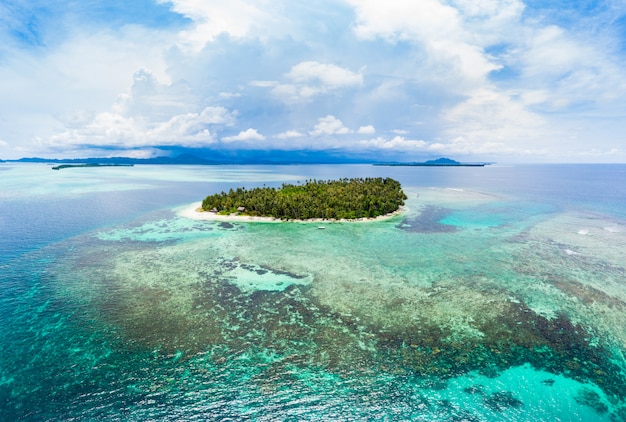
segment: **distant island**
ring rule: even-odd
[[[491,164],[486,162],[468,163],[463,163],[452,159],[446,158],[437,158],[439,159],[424,161],[426,162],[402,162],[380,163],[374,163],[374,165],[379,166],[427,166],[438,167],[445,166],[468,167],[483,167],[486,165]]]
[[[86,163],[82,164],[65,164],[59,165],[52,167],[52,170],[59,170],[69,168],[73,168],[96,167],[131,167],[135,165],[133,164],[110,164],[90,163]]]
[[[314,219],[337,220],[348,220],[366,218],[374,218],[398,211],[407,197],[403,191],[399,182],[390,178],[344,178],[346,179],[323,181],[309,180],[304,184],[283,184],[280,189],[266,187],[250,189],[240,188],[208,196],[202,202],[201,210],[221,215],[237,214],[241,216],[264,217],[286,220],[305,220]]]
[[[38,163],[68,165],[77,165],[84,166],[88,164],[93,166],[118,165],[152,164],[161,165],[207,165],[222,164],[218,162],[198,157],[192,154],[181,154],[174,157],[132,158],[134,157],[102,157],[80,158],[63,158],[65,159],[31,157],[32,158],[22,158],[15,160],[6,160],[6,162],[29,163]]]
[[[353,154],[345,151],[279,150],[270,149],[266,150],[258,150],[210,150],[196,151],[200,156],[189,153],[182,153],[177,155],[146,158],[120,157],[64,158],[42,158],[34,157],[9,160],[3,160],[8,163],[42,163],[63,165],[70,164],[132,164],[139,165],[143,164],[156,165],[286,165],[305,164],[370,164],[384,166],[483,166],[493,164],[488,162],[470,163],[465,163],[446,158],[442,158],[421,162],[400,162],[384,161],[380,154],[373,155]]]
[[[198,153],[202,156],[189,153],[184,153],[172,156],[164,156],[148,158],[119,157],[63,158],[49,158],[29,157],[12,160],[6,160],[7,162],[28,163],[71,164],[85,164],[89,163],[108,164],[189,165],[279,165],[304,164],[371,164],[375,160],[357,158],[325,151],[306,151],[258,150],[244,150],[222,151],[206,150]]]

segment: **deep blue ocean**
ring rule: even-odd
[[[54,171],[46,164],[1,163],[0,176],[0,420],[93,421],[202,420],[626,421],[626,165],[493,165],[485,167],[394,167],[359,165],[227,166],[148,166],[67,169]],[[233,187],[274,186],[314,179],[383,176],[399,180],[409,198],[401,215],[374,222],[317,223],[266,223],[202,221],[188,218],[183,211],[204,197]]]

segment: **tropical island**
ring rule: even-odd
[[[465,163],[461,162],[448,158],[443,157],[433,160],[428,160],[424,162],[402,162],[380,163],[374,163],[375,166],[401,166],[444,167],[483,167],[486,165],[492,164],[487,162],[477,162]]]
[[[69,168],[74,168],[95,167],[131,167],[135,164],[111,164],[89,163],[83,163],[81,164],[63,164],[52,167],[52,170],[59,170]]]
[[[393,213],[399,210],[407,197],[403,191],[399,182],[390,178],[343,178],[345,179],[323,181],[308,180],[303,184],[284,184],[278,189],[270,187],[247,189],[243,188],[231,189],[228,193],[224,192],[208,196],[202,201],[201,211],[224,216],[234,215],[256,217],[267,217],[283,220],[309,220],[314,219],[339,220],[369,219]]]

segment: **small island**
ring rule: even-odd
[[[75,168],[96,167],[131,167],[135,165],[131,164],[112,164],[90,163],[82,163],[80,164],[63,164],[52,167],[52,170],[59,170],[69,168]]]
[[[448,158],[443,157],[434,160],[430,160],[423,162],[402,162],[380,163],[375,163],[374,166],[406,166],[429,167],[483,167],[491,163],[483,162],[477,162],[467,163],[459,162],[455,160]]]
[[[390,178],[343,178],[345,179],[323,181],[309,180],[304,184],[284,184],[279,189],[268,187],[248,189],[242,188],[232,189],[228,192],[206,196],[199,211],[225,216],[234,215],[256,217],[266,217],[283,220],[310,220],[314,219],[337,220],[371,219],[397,212],[407,198],[399,182]]]

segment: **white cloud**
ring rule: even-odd
[[[305,136],[304,134],[298,131],[294,130],[288,130],[277,135],[275,136],[279,139],[285,139],[296,138]]]
[[[219,97],[224,98],[237,98],[242,96],[242,94],[240,93],[224,92],[220,92],[219,95]]]
[[[279,83],[275,81],[254,80],[249,82],[250,87],[251,86],[264,88],[269,87],[274,87],[278,85],[279,85]]]
[[[512,29],[518,27],[525,5],[521,0],[452,0],[444,2],[437,0],[422,0],[418,2],[410,2],[402,0],[389,0],[385,2],[374,0],[346,0],[356,8],[357,21],[353,29],[359,37],[369,39],[380,37],[392,43],[407,41],[427,44],[435,40],[465,42],[470,45],[481,46],[496,42],[508,41],[518,37]]]
[[[45,113],[62,119],[77,111],[102,111],[108,109],[116,94],[126,90],[134,72],[141,67],[150,67],[159,79],[167,80],[162,52],[167,37],[164,33],[133,26],[121,28],[118,33],[108,30],[84,30],[73,28],[73,37],[57,44],[48,49],[39,48],[34,51],[22,49],[13,51],[0,61],[0,80],[11,82],[0,84],[0,98],[11,98],[10,103],[6,101],[0,103],[0,116],[15,115],[14,121],[27,114]],[[30,119],[26,132],[38,126],[40,136],[46,136],[51,127],[42,120],[42,115]],[[22,138],[32,138],[22,133]]]
[[[419,2],[409,2],[401,0],[390,0],[383,2],[375,0],[348,0],[355,8],[357,12],[357,23],[354,28],[355,32],[361,37],[366,38],[382,37],[391,42],[416,38],[425,38],[430,37],[440,39],[448,38],[452,34],[458,32],[459,18],[457,11],[453,7],[442,4],[436,0],[423,0]]]
[[[374,134],[376,131],[374,127],[375,126],[369,125],[365,126],[361,126],[358,130],[357,133],[360,134]]]
[[[388,150],[392,149],[397,150],[416,150],[421,151],[426,150],[427,142],[420,140],[410,140],[400,136],[397,136],[391,139],[387,139],[382,137],[378,137],[370,140],[364,140],[359,142],[359,145],[365,148],[369,148],[384,149]]]
[[[533,150],[527,147],[522,150],[519,150],[503,141],[467,139],[461,136],[459,136],[447,142],[435,142],[428,145],[428,150],[434,153],[456,155],[485,156],[486,153],[490,156],[499,155],[508,155],[515,154],[517,150],[520,154],[531,155],[542,155],[544,152],[539,149]]]
[[[178,34],[178,44],[185,49],[194,52],[198,52],[208,43],[212,41],[220,34],[227,34],[232,37],[241,38],[247,36],[257,27],[273,26],[267,24],[273,21],[271,10],[271,4],[265,1],[260,1],[231,0],[227,2],[219,0],[157,0],[162,3],[171,3],[172,10],[192,20],[194,25]]]
[[[145,148],[141,149],[128,150],[124,151],[124,156],[134,158],[144,159],[148,158],[152,158],[162,156],[164,156],[164,152],[161,150],[153,148]],[[112,154],[110,151],[103,151],[103,156],[116,157],[119,153],[116,152]]]
[[[60,149],[78,146],[124,149],[131,153],[138,148],[165,146],[200,147],[210,145],[216,142],[215,132],[226,126],[235,125],[237,113],[220,106],[196,106],[197,99],[191,94],[188,85],[179,83],[175,84],[160,82],[153,72],[145,68],[141,68],[133,73],[133,83],[129,91],[118,95],[110,111],[95,113],[83,110],[75,110],[58,114],[56,118],[64,124],[64,130],[50,137],[49,141],[39,140],[40,145]]]
[[[489,37],[480,37],[482,24],[470,31],[467,25],[476,19],[477,8],[470,9],[474,16],[470,19],[463,15],[462,10],[436,0],[424,0],[417,2],[409,2],[402,0],[391,0],[383,2],[375,0],[347,0],[355,7],[357,14],[357,23],[354,27],[355,34],[362,39],[372,39],[381,38],[390,43],[409,42],[419,47],[423,52],[424,59],[421,64],[422,69],[415,69],[418,78],[427,78],[446,87],[450,90],[462,92],[484,82],[489,73],[502,67],[499,63],[483,51]],[[492,13],[483,12],[480,17],[483,23],[508,17],[507,22],[521,12],[518,1],[482,1],[492,6],[499,4],[511,4],[505,13],[497,7],[492,7]]]
[[[582,10],[571,4],[563,14],[549,12],[557,6],[514,0],[322,0],[314,5],[284,0],[157,0],[176,13],[175,23],[160,28],[155,20],[126,16],[120,20],[95,20],[74,2],[62,8],[53,4],[56,15],[37,14],[36,8],[23,4],[41,24],[36,47],[15,36],[13,29],[26,28],[30,14],[10,15],[0,52],[0,119],[3,154],[45,155],[51,150],[57,157],[88,150],[104,154],[111,150],[146,151],[161,145],[202,146],[217,144],[230,126],[225,142],[241,140],[240,148],[250,147],[266,133],[277,134],[266,139],[263,146],[294,148],[377,148],[452,154],[571,157],[576,160],[610,157],[603,152],[622,151],[626,90],[624,38],[617,23],[626,10],[615,2]],[[334,116],[350,116],[351,130]],[[46,29],[67,24],[58,32]]]
[[[177,145],[189,147],[197,147],[209,145],[215,142],[215,137],[211,130],[214,126],[232,125],[235,119],[232,113],[221,107],[207,107],[201,112],[176,115],[164,122],[151,122],[139,117],[126,117],[113,112],[98,113],[92,121],[82,127],[68,130],[51,138],[49,145],[58,148],[78,145],[85,146],[127,148],[131,149],[148,146],[160,146]]]
[[[234,116],[222,107],[207,107],[200,113],[189,113],[172,117],[169,121],[161,123],[147,132],[148,137],[157,142],[162,142],[166,145],[176,144],[178,140],[191,146],[198,142],[200,146],[205,142],[209,142],[213,141],[213,136],[209,130],[209,126],[220,125],[232,125],[235,121]]]
[[[363,79],[362,75],[332,64],[325,64],[313,61],[306,61],[295,65],[286,76],[297,84],[309,84],[316,83],[326,89],[335,89],[344,87],[357,86],[363,84]]]
[[[285,76],[289,81],[289,83],[279,83],[268,81],[255,81],[255,86],[260,86],[273,87],[272,91],[275,96],[289,103],[309,100],[318,95],[336,93],[343,89],[359,87],[363,84],[363,78],[362,74],[353,72],[349,70],[336,65],[320,63],[315,61],[306,61],[293,66]]]
[[[222,137],[222,141],[228,142],[239,141],[262,141],[266,139],[266,137],[258,133],[256,129],[248,128],[247,130],[241,131],[238,135],[226,137]]]
[[[444,152],[471,153],[479,154],[491,152],[500,154],[513,151],[516,147],[523,151],[529,148],[541,149],[540,145],[532,146],[536,139],[542,139],[553,134],[544,118],[528,109],[522,100],[512,95],[489,89],[475,91],[469,98],[446,111],[443,115],[444,120],[448,122],[448,126],[443,133],[449,139],[460,139],[464,141],[455,143],[450,148],[442,146]]]
[[[151,120],[163,120],[168,117],[197,110],[201,106],[186,83],[161,83],[150,69],[141,68],[133,73],[133,83],[129,92],[118,95],[113,106],[115,112],[125,116],[135,116],[140,115]]]
[[[582,103],[595,103],[600,105],[612,102],[626,95],[626,79],[623,72],[623,62],[618,51],[607,42],[601,44],[593,37],[586,34],[572,33],[553,25],[532,31],[520,48],[515,63],[521,69],[521,80],[524,84],[533,87],[532,93],[542,92],[542,98],[534,97],[536,105],[540,105],[551,111],[566,109],[571,106]]]
[[[493,154],[546,154],[558,148],[546,148],[546,143],[557,144],[571,138],[568,134],[583,126],[543,113],[556,111],[568,113],[576,107],[599,107],[608,111],[602,104],[610,105],[626,94],[626,80],[623,73],[623,60],[607,39],[599,39],[584,31],[568,31],[555,25],[546,26],[537,20],[523,19],[524,4],[516,0],[451,0],[445,3],[435,0],[412,2],[393,0],[383,3],[372,0],[349,0],[357,12],[357,21],[353,29],[357,36],[363,39],[413,46],[411,50],[424,59],[411,69],[417,73],[416,81],[436,83],[438,94],[462,95],[461,99],[451,99],[448,105],[440,106],[437,121],[442,123],[437,132],[440,138],[465,140],[461,142],[435,142],[428,147],[460,153]],[[492,79],[492,72],[504,67],[521,72],[514,76],[507,75],[504,82]],[[496,47],[491,55],[487,52],[490,47]],[[574,144],[582,141],[568,140]]]
[[[326,116],[318,119],[318,123],[313,130],[308,133],[314,136],[329,135],[342,134],[347,134],[351,132],[348,128],[345,127],[341,121],[335,117],[331,115]]]

